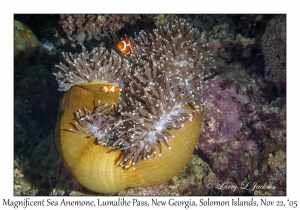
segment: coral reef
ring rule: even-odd
[[[255,149],[245,146],[249,144],[250,140],[238,141],[233,141],[235,137],[242,127],[242,122],[240,121],[241,115],[241,108],[237,102],[233,99],[238,98],[235,87],[224,88],[224,79],[220,77],[217,77],[210,81],[211,86],[203,90],[205,98],[204,99],[207,103],[207,105],[203,111],[203,128],[198,146],[201,151],[207,156],[215,170],[224,176],[228,176],[235,171],[240,172],[242,166],[245,165],[247,158],[244,154],[244,150],[255,150]],[[242,173],[243,174],[235,174],[232,176],[240,176],[234,178],[244,178],[246,174]]]
[[[34,56],[42,56],[46,54],[46,51],[43,46],[39,41],[31,29],[19,21],[15,20],[14,21],[14,58],[18,60],[19,65],[26,65],[28,59],[32,58]]]
[[[142,19],[141,15],[135,14],[124,14],[120,15],[116,14],[112,15],[106,14],[91,14],[87,15],[83,14],[64,14],[60,15],[60,19],[61,18],[59,22],[62,26],[63,32],[58,29],[55,34],[63,46],[69,42],[74,49],[78,45],[82,45],[87,46],[87,42],[93,41],[93,44],[97,46],[101,45],[102,46],[105,42],[109,41],[108,37],[113,36],[114,40],[116,37],[115,33],[123,29],[129,28],[132,25],[136,24],[136,22]]]
[[[236,25],[234,21],[234,19],[235,15],[224,15],[220,14],[212,15],[203,15],[199,14],[201,15],[185,15],[187,20],[190,23],[195,27],[200,29],[204,29],[205,31],[209,31],[213,28],[218,25],[222,25],[226,23],[232,30],[236,29]]]
[[[201,35],[208,40],[204,43],[211,52],[214,57],[216,67],[215,74],[207,78],[201,89],[208,94],[199,93],[204,103],[202,115],[204,119],[203,126],[211,129],[203,132],[202,136],[206,134],[218,140],[205,142],[199,139],[198,146],[187,165],[174,177],[169,181],[154,186],[126,189],[111,195],[286,195],[286,120],[286,96],[285,89],[286,85],[285,36],[285,15],[266,14],[246,15],[140,15],[141,19],[129,24],[125,23],[124,27],[111,33],[108,27],[107,33],[101,32],[101,39],[97,42],[97,37],[93,37],[89,40],[85,38],[83,44],[91,52],[93,47],[100,47],[104,46],[108,49],[116,49],[117,42],[126,35],[133,36],[134,31],[153,31],[155,19],[159,21],[159,25],[164,25],[164,17],[169,21],[177,17],[185,18],[195,28],[201,31]],[[53,79],[51,72],[57,72],[53,64],[58,61],[66,62],[62,55],[55,53],[43,57],[37,54],[22,62],[21,57],[15,57],[15,63],[14,88],[15,92],[14,135],[14,195],[102,195],[86,189],[75,180],[65,167],[56,149],[53,131],[55,126],[57,106],[62,94],[56,90],[57,84]],[[81,46],[77,44],[75,37],[69,36],[75,41],[70,40],[59,21],[62,21],[59,15],[24,15],[16,14],[15,19],[20,21],[27,25],[42,43],[53,43],[57,49],[62,48],[73,55],[81,51]],[[243,183],[249,183],[252,187],[254,182],[275,186],[277,189],[257,189],[253,190],[240,188]],[[233,116],[225,117],[221,110],[226,110],[231,107]],[[242,125],[233,129],[226,127],[227,120],[234,125]],[[61,47],[56,38],[65,38],[66,44]],[[126,57],[130,63],[137,58],[131,55]],[[214,100],[209,94],[218,97],[221,101]],[[70,46],[72,42],[76,43],[76,49]],[[209,116],[213,117],[215,121],[207,121]],[[141,161],[136,170],[141,167],[141,163],[151,160]],[[209,93],[209,85],[215,92]],[[147,62],[146,56],[139,58]],[[161,149],[168,148],[163,144]],[[132,78],[139,82],[137,77]],[[90,109],[92,115],[94,110]],[[120,21],[115,17],[116,22]],[[23,34],[28,37],[28,33]]]
[[[226,81],[222,77],[217,77],[210,81],[211,86],[203,89],[204,100],[206,101],[207,105],[204,111],[205,114],[203,122],[205,126],[201,137],[201,141],[207,142],[208,141],[213,141],[218,144],[219,143],[223,143],[229,140],[231,140],[234,134],[238,132],[242,124],[239,121],[239,113],[240,111],[236,103],[231,99],[237,97],[237,95],[234,88],[229,88],[223,89],[222,86]],[[218,124],[217,121],[222,123]]]
[[[234,84],[220,77],[210,80],[211,87],[203,90],[210,94],[204,94],[207,105],[203,111],[203,128],[198,146],[209,161],[213,170],[219,178],[224,177],[230,178],[232,183],[238,186],[246,182],[252,183],[257,182],[269,184],[277,188],[268,192],[269,195],[284,194],[285,184],[285,147],[286,125],[285,116],[286,112],[285,107],[285,103],[279,98],[269,103],[265,100],[265,96],[262,89],[263,83],[254,81],[246,86],[242,86],[242,84]],[[281,155],[280,159],[281,163],[270,161],[274,153]],[[238,194],[250,193],[248,191],[242,190]],[[251,193],[258,194],[262,191],[253,190]],[[230,192],[221,191],[222,194],[230,194]],[[279,173],[281,179],[278,179]],[[255,96],[252,92],[255,91]]]
[[[278,15],[273,18],[267,25],[266,29],[262,37],[262,52],[265,58],[265,77],[268,81],[272,81],[276,86],[280,90],[285,92],[286,74],[286,15]]]
[[[285,146],[286,124],[285,116],[286,112],[285,107],[285,93],[275,88],[279,83],[283,90],[286,82],[279,82],[273,81],[268,83],[262,78],[263,74],[262,56],[253,52],[259,52],[261,48],[259,40],[247,37],[263,25],[267,25],[266,20],[270,17],[262,16],[257,17],[251,16],[245,16],[243,25],[251,20],[256,29],[244,27],[240,34],[235,35],[234,31],[226,24],[218,25],[214,27],[208,34],[209,45],[213,54],[216,58],[217,72],[221,77],[217,77],[208,81],[211,86],[203,89],[204,95],[204,100],[207,104],[203,111],[203,129],[198,146],[200,150],[209,161],[218,178],[213,178],[212,180],[225,182],[229,182],[234,185],[239,186],[244,182],[255,183],[253,182],[258,181],[276,186],[277,190],[262,192],[271,195],[284,194],[285,184],[285,178],[275,181],[270,182],[269,180],[277,180],[278,173],[285,177],[285,168],[276,166],[276,169],[264,171],[261,167],[265,167],[264,163],[270,166],[270,162],[265,162],[265,157],[280,151],[283,157],[285,156]],[[256,194],[263,193],[260,191],[247,191],[243,190],[232,194]],[[219,189],[215,189],[214,193],[231,194],[232,192],[223,191]],[[226,177],[232,180],[223,180],[222,177]],[[263,32],[256,31],[255,34],[263,34]],[[285,79],[285,74],[284,72],[281,79]]]
[[[214,26],[212,30],[207,34],[209,42],[208,43],[214,56],[219,57],[216,62],[220,69],[219,71],[223,71],[223,69],[227,65],[223,62],[234,62],[242,60],[245,65],[249,65],[254,56],[260,56],[255,54],[258,50],[258,46],[257,42],[254,38],[246,37],[241,34],[235,34],[233,30],[229,26],[227,22],[223,24]]]

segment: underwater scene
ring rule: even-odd
[[[90,196],[94,195],[181,196],[286,196],[286,14],[81,14],[14,14],[14,21],[14,185],[14,196]]]

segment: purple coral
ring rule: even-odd
[[[246,163],[250,155],[244,152],[252,153],[253,151],[257,151],[257,146],[255,140],[248,140],[241,131],[242,121],[247,115],[250,115],[243,106],[249,101],[246,95],[238,94],[237,87],[221,77],[217,76],[214,80],[210,80],[210,86],[203,86],[204,99],[206,105],[203,111],[203,131],[202,131],[198,146],[203,153],[207,156],[214,170],[219,173],[221,177],[225,177],[229,176],[241,181],[245,179],[248,173]]]
[[[236,90],[232,87],[228,89],[222,89],[222,85],[224,82],[224,78],[218,77],[210,81],[210,86],[203,88],[204,95],[204,99],[208,105],[205,111],[204,109],[203,116],[204,126],[205,128],[201,135],[201,141],[208,141],[213,138],[218,143],[229,141],[239,130],[241,126],[239,109],[238,104],[235,103],[234,100],[237,96]]]

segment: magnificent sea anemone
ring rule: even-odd
[[[213,62],[210,52],[206,50],[204,34],[191,27],[184,19],[175,19],[170,22],[165,21],[156,23],[157,28],[152,33],[143,31],[130,40],[134,43],[129,55],[124,56],[114,51],[109,52],[102,48],[95,48],[89,53],[84,47],[81,54],[62,53],[68,64],[55,65],[61,70],[54,74],[59,84],[59,91],[66,91],[59,108],[56,130],[56,143],[61,156],[68,169],[81,184],[91,190],[104,193],[110,193],[117,192],[128,187],[143,187],[162,183],[172,178],[183,168],[189,159],[197,143],[200,134],[202,97],[201,92],[204,77],[210,74],[210,70],[213,66]],[[120,87],[123,91],[109,93],[101,91],[104,86]]]

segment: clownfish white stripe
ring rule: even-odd
[[[115,92],[121,92],[123,89],[116,86],[114,86],[108,85],[110,86],[105,86],[101,88],[101,91],[108,93]]]
[[[121,49],[119,50],[122,51],[126,50],[126,49],[129,44],[125,44],[127,43],[124,41],[120,41],[123,43],[124,47]]]
[[[115,86],[112,86],[110,89],[111,92],[115,92]]]

